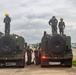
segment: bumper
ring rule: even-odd
[[[69,60],[73,60],[69,58],[70,59],[66,58],[68,59],[48,59],[42,60],[41,58],[41,65],[45,66],[56,65],[60,65],[64,62]]]

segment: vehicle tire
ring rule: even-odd
[[[22,62],[22,66],[20,67],[24,68],[25,66],[25,53],[24,55],[24,60]]]
[[[1,38],[0,43],[0,49],[2,53],[12,53],[15,49],[15,41],[9,36],[5,36]]]
[[[41,63],[41,66],[42,68],[47,67],[49,67],[49,65],[42,65]]]
[[[35,65],[39,65],[40,63],[39,62],[39,58],[37,57],[34,58],[34,63]]]
[[[42,68],[46,66],[42,65],[41,65]]]
[[[67,67],[72,67],[72,59],[68,59],[70,60],[66,60],[64,63],[66,68]]]
[[[24,68],[25,66],[25,62],[23,60],[21,68]]]
[[[42,68],[45,67],[45,66],[42,61],[41,59],[41,65],[40,65]]]
[[[54,35],[50,41],[50,45],[49,43],[50,47],[49,45],[51,51],[54,53],[63,53],[63,52],[66,48],[66,43],[64,39],[59,35],[55,35],[55,37]]]
[[[22,61],[18,61],[16,62],[16,66],[19,67],[24,68],[25,66],[25,61],[23,59]]]

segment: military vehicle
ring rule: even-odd
[[[72,60],[73,56],[71,46],[71,37],[69,36],[56,34],[54,35],[50,35],[45,32],[47,31],[44,31],[44,36],[42,37],[41,44],[41,52],[42,50],[41,57],[41,67],[52,65],[60,65],[70,67],[72,66]]]
[[[15,34],[6,35],[4,34],[0,34],[0,66],[13,66],[24,67],[25,65],[25,48],[24,50],[25,45],[25,41],[23,37],[21,36],[19,36]]]

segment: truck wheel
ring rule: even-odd
[[[64,63],[66,68],[67,67],[72,67],[72,59],[68,59],[70,60],[66,60]]]
[[[25,66],[25,61],[23,59],[22,61],[18,61],[16,62],[16,66],[19,67],[24,68]]]
[[[22,61],[22,65],[21,68],[24,68],[25,66],[25,61]]]
[[[42,65],[41,63],[41,67],[44,68],[45,66],[46,65]]]
[[[42,68],[45,67],[45,66],[42,61],[41,59],[41,65],[40,65]]]
[[[47,67],[49,67],[49,65],[42,65],[41,63],[41,66],[42,68]]]

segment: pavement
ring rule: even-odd
[[[76,75],[76,67],[72,66],[71,68],[63,67],[57,67],[59,66],[55,67],[57,66],[51,67],[47,67],[41,68],[40,65],[27,65],[23,68],[18,68],[14,67],[16,68],[12,67],[0,68],[0,75]],[[73,50],[73,55],[75,59],[76,57],[76,49],[71,49]]]
[[[72,68],[62,67],[49,67],[41,68],[40,65],[34,66],[36,65],[29,65],[31,66],[27,66],[24,68],[1,68],[0,71],[0,75],[76,75],[76,68],[73,66]]]

